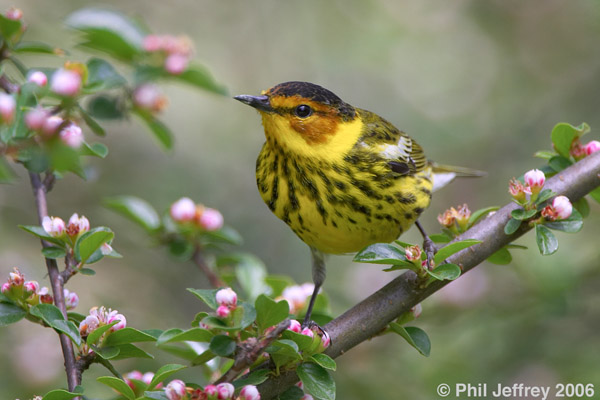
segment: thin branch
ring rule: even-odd
[[[215,383],[229,382],[233,381],[255,362],[263,353],[265,348],[267,347],[283,333],[290,325],[290,320],[286,319],[280,323],[272,330],[265,333],[260,339],[250,338],[240,344],[238,351],[235,358],[233,366],[222,376]]]
[[[332,358],[338,357],[362,342],[367,340],[383,330],[388,324],[449,283],[448,281],[436,281],[425,288],[418,288],[416,273],[408,271],[395,279],[381,289],[326,325],[324,329],[330,334],[332,345],[326,352]],[[494,253],[515,240],[532,228],[525,223],[512,235],[505,235],[504,227],[510,218],[510,212],[518,207],[515,203],[510,203],[471,228],[455,240],[479,239],[482,243],[463,250],[449,257],[447,261],[459,265],[465,273],[478,265]],[[566,195],[573,203],[600,186],[600,152],[596,152],[556,175],[547,181],[545,187],[561,195]],[[294,371],[288,371],[263,383],[259,387],[262,399],[271,399],[282,393],[299,380]]]
[[[225,286],[225,284],[211,268],[207,264],[201,249],[198,245],[195,250],[192,258],[194,262],[199,268],[209,281],[212,287],[217,288]]]
[[[64,283],[55,259],[46,258],[45,260],[53,293],[55,305],[60,309],[65,319],[67,318],[67,314],[64,296]],[[80,382],[80,374],[78,374],[76,364],[73,346],[71,340],[64,334],[60,333],[59,336],[64,359],[68,385],[69,390],[72,391]],[[35,173],[30,173],[30,179],[34,194],[39,222],[41,224],[44,217],[48,216],[46,196],[47,188],[41,180],[40,175]],[[42,240],[42,245],[44,248],[52,246],[47,242]]]

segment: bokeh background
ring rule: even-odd
[[[460,181],[438,193],[421,221],[431,232],[438,230],[436,216],[448,207],[467,202],[472,209],[508,203],[507,181],[542,163],[531,156],[538,149],[550,149],[550,131],[557,122],[590,123],[595,140],[600,128],[600,51],[600,3],[595,1],[519,0],[396,1],[392,0],[222,1],[69,1],[65,0],[1,2],[2,11],[14,5],[22,9],[29,27],[26,39],[46,41],[71,50],[77,36],[62,26],[64,18],[79,7],[103,5],[143,19],[155,33],[187,34],[195,41],[197,58],[234,94],[253,94],[286,80],[303,80],[321,84],[355,106],[373,110],[413,136],[425,148],[428,157],[443,163],[463,165],[488,171],[486,179]],[[166,153],[136,120],[107,124],[108,137],[99,139],[111,149],[107,159],[89,161],[90,181],[70,176],[59,182],[49,197],[50,213],[67,219],[74,211],[88,216],[93,225],[109,225],[116,233],[114,246],[125,258],[101,261],[95,278],[80,276],[68,283],[80,296],[79,313],[101,303],[121,311],[136,328],[188,327],[201,304],[184,288],[209,286],[193,265],[174,262],[162,248],[153,247],[140,228],[101,206],[103,197],[125,194],[143,197],[161,211],[183,195],[221,210],[227,222],[246,238],[242,249],[260,256],[271,273],[291,275],[298,283],[310,280],[308,248],[264,206],[255,187],[254,164],[264,138],[257,113],[233,100],[173,84],[164,87],[171,103],[161,117],[174,130],[177,141],[173,150]],[[598,245],[600,207],[592,203],[592,214],[578,235],[558,234],[560,250],[552,257],[539,256],[532,234],[518,240],[530,250],[513,250],[514,262],[505,266],[484,264],[423,303],[423,315],[414,323],[428,332],[433,344],[430,358],[422,357],[399,338],[390,336],[368,341],[339,359],[335,376],[339,399],[405,398],[436,399],[436,385],[462,383],[554,385],[561,382],[593,383],[600,392],[600,253]],[[0,329],[0,397],[25,399],[65,384],[62,360],[56,334],[25,322]],[[34,203],[25,174],[18,182],[0,187],[0,278],[17,265],[29,279],[47,280],[38,242],[17,228],[16,224],[35,224]],[[350,257],[330,257],[326,286],[335,316],[394,278],[377,266],[352,264]],[[93,396],[108,398],[111,392],[93,379],[107,372],[94,365],[83,379]],[[133,368],[151,370],[170,359],[152,349],[157,359],[135,363],[124,360],[117,365],[122,372]],[[29,57],[28,65],[60,65],[64,60],[47,57]],[[189,369],[181,377],[199,381],[199,372]],[[418,233],[410,231],[403,240],[420,242]],[[72,58],[88,57],[74,50]]]

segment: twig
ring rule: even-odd
[[[65,368],[67,376],[68,389],[71,391],[82,381],[79,380],[80,376],[77,372],[76,364],[73,346],[71,341],[65,334],[59,333],[59,337],[65,363]],[[67,314],[63,290],[64,290],[64,283],[55,259],[46,258],[45,260],[53,293],[55,305],[60,309],[65,319],[67,319]],[[42,182],[39,174],[34,173],[30,173],[30,179],[34,194],[39,222],[41,224],[44,217],[48,215],[46,197],[47,188]],[[46,248],[52,246],[47,242],[42,240],[42,247]]]
[[[280,323],[272,330],[263,335],[260,339],[250,338],[240,344],[238,351],[235,358],[233,366],[223,375],[215,383],[230,382],[235,379],[254,363],[267,347],[283,333],[290,326],[290,320],[286,319]]]
[[[198,245],[195,250],[192,258],[194,262],[200,269],[208,279],[212,287],[217,288],[225,286],[225,284],[212,270],[206,263],[201,249]]]
[[[424,289],[416,286],[417,278],[415,272],[409,271],[394,279],[384,287],[323,327],[330,335],[332,344],[326,353],[333,358],[338,357],[362,342],[369,339],[385,328],[388,324],[450,282],[446,281],[436,281]],[[515,240],[532,228],[525,223],[512,235],[505,235],[504,227],[510,218],[510,212],[518,207],[515,203],[510,203],[476,225],[455,240],[478,239],[481,243],[461,251],[448,258],[447,262],[460,265],[464,274],[475,267],[501,248]],[[545,187],[561,195],[566,195],[573,203],[600,186],[600,152],[596,152],[561,172],[547,181]],[[287,371],[263,383],[259,387],[262,399],[273,399],[299,380],[294,371]]]

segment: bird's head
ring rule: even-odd
[[[307,146],[312,147],[333,142],[338,142],[340,138],[336,138],[344,129],[358,120],[356,110],[350,105],[341,100],[338,96],[323,87],[307,82],[284,82],[262,92],[260,96],[241,95],[234,98],[257,109],[261,113],[266,136],[268,140],[274,140],[281,146],[297,151]],[[357,136],[344,138],[344,142],[351,142],[356,143]]]

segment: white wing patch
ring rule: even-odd
[[[433,176],[433,186],[432,191],[434,192],[438,190],[447,185],[456,178],[457,174],[453,172],[444,172],[442,173],[434,173]]]
[[[396,160],[400,159],[405,161],[409,160],[412,149],[412,140],[408,137],[404,136],[400,136],[397,145],[385,144],[379,146],[380,154],[384,157],[391,160]]]

